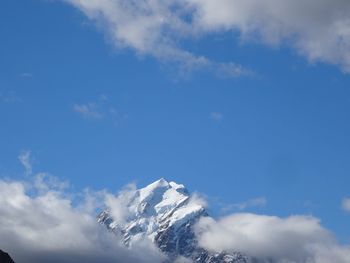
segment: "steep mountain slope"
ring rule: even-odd
[[[111,211],[107,210],[103,211],[98,217],[98,222],[105,225],[108,229],[121,236],[126,246],[131,245],[133,241],[143,238],[150,238],[169,258],[172,262],[179,256],[190,259],[194,262],[203,263],[248,263],[247,258],[240,253],[237,253],[229,255],[224,253],[218,254],[211,253],[199,247],[195,237],[194,226],[200,218],[208,216],[206,209],[200,200],[194,196],[191,196],[187,190],[183,185],[173,182],[169,182],[164,179],[160,179],[144,188],[135,191],[132,195],[127,205],[127,216],[123,219],[116,220]]]

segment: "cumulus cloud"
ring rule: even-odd
[[[342,201],[342,209],[347,212],[350,212],[350,198],[344,198]]]
[[[254,258],[258,258],[262,262],[304,263],[344,263],[349,262],[350,254],[350,248],[338,244],[334,239],[331,233],[321,226],[319,220],[313,217],[307,216],[293,216],[286,218],[282,218],[270,216],[243,213],[229,216],[216,220],[209,218],[203,218],[197,226],[197,232],[200,245],[212,251],[219,252],[223,251],[230,252],[235,252],[239,251]]]
[[[272,46],[289,46],[305,57],[311,62],[323,62],[336,65],[346,72],[350,73],[350,2],[346,0],[197,0],[172,0],[168,1],[156,0],[139,1],[135,0],[64,0],[79,9],[91,20],[95,22],[101,29],[107,32],[112,43],[118,47],[134,49],[138,54],[150,55],[162,60],[169,60],[179,62],[189,68],[206,67],[236,75],[246,74],[247,70],[236,64],[215,63],[200,55],[195,55],[181,46],[181,41],[188,39],[198,39],[203,36],[224,33],[238,33],[240,42],[252,41],[263,43]]]
[[[157,0],[156,1],[150,0],[140,2],[136,0],[103,0],[99,1],[89,0],[64,0],[81,10],[89,19],[96,23],[98,27],[107,33],[111,43],[118,48],[126,48],[134,50],[138,55],[150,55],[162,61],[169,61],[179,64],[184,72],[200,69],[207,69],[215,72],[220,76],[229,77],[234,76],[249,75],[253,72],[234,62],[227,63],[215,62],[201,55],[196,55],[180,46],[179,42],[184,39],[191,37],[195,37],[198,33],[191,21],[193,8],[190,6],[190,2],[178,0],[165,1]]]
[[[18,159],[23,166],[27,175],[30,175],[32,173],[32,169],[31,152],[28,150],[23,150],[18,157]]]
[[[108,232],[104,227],[97,224],[95,214],[95,204],[104,204],[106,193],[86,191],[78,199],[76,194],[72,195],[63,191],[65,184],[42,174],[30,183],[26,182],[0,180],[0,248],[9,252],[16,262],[34,263],[39,262],[88,262],[95,263],[100,262],[105,263],[112,262],[116,263],[139,262],[151,263],[160,262],[165,258],[148,240],[141,240],[129,248],[125,248],[116,236]]]

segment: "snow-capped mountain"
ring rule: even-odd
[[[184,257],[198,263],[248,263],[247,258],[240,253],[231,254],[231,255],[223,253],[217,254],[213,254],[198,246],[193,228],[200,218],[208,216],[208,214],[203,203],[193,195],[190,195],[185,186],[174,182],[169,182],[164,179],[161,179],[143,188],[134,191],[128,201],[127,208],[128,212],[126,218],[117,220],[109,210],[102,211],[98,217],[98,222],[105,225],[108,229],[121,236],[126,246],[130,245],[135,241],[142,238],[149,238],[173,261],[179,256]]]

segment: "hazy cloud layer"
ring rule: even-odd
[[[162,60],[168,60],[179,62],[186,67],[190,68],[207,67],[234,75],[248,74],[247,70],[235,63],[227,64],[213,62],[198,54],[196,55],[181,47],[181,40],[188,39],[195,39],[200,41],[200,37],[210,34],[239,32],[240,42],[251,41],[263,43],[272,46],[286,45],[292,48],[311,62],[324,62],[336,65],[346,72],[350,72],[350,1],[346,0],[203,0],[147,0],[143,1],[131,0],[64,0],[79,9],[102,29],[107,32],[111,41],[115,46],[123,48],[130,48],[141,54],[150,55]]]
[[[231,252],[240,251],[250,256],[258,258],[264,262],[295,263],[345,263],[349,262],[350,254],[350,248],[338,244],[334,239],[331,233],[321,226],[319,220],[313,217],[305,216],[293,216],[286,218],[242,213],[244,214],[235,214],[222,218],[217,221],[211,218],[203,218],[197,227],[197,231],[200,245],[212,251],[220,252],[223,251]]]

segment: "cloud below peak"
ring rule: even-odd
[[[313,217],[307,216],[291,216],[287,218],[283,218],[271,216],[243,213],[238,213],[216,220],[209,218],[203,218],[199,223],[197,227],[197,232],[199,240],[199,244],[203,247],[211,251],[218,252],[224,251],[233,253],[238,251],[259,259],[259,262],[311,263],[346,263],[350,257],[350,248],[348,247],[339,245],[334,239],[330,232],[321,226],[319,220]]]
[[[65,193],[61,183],[57,179],[46,174],[39,174],[32,182],[8,181],[0,180],[0,247],[9,252],[16,262],[25,262],[29,263],[42,262],[73,262],[81,262],[94,263],[98,262],[109,263],[125,263],[130,262],[151,263],[161,263],[163,256],[153,244],[146,240],[141,240],[129,249],[124,247],[117,236],[110,233],[102,226],[97,223],[94,210],[97,203],[104,202],[105,192],[96,192],[86,191],[78,202],[72,193]]]

